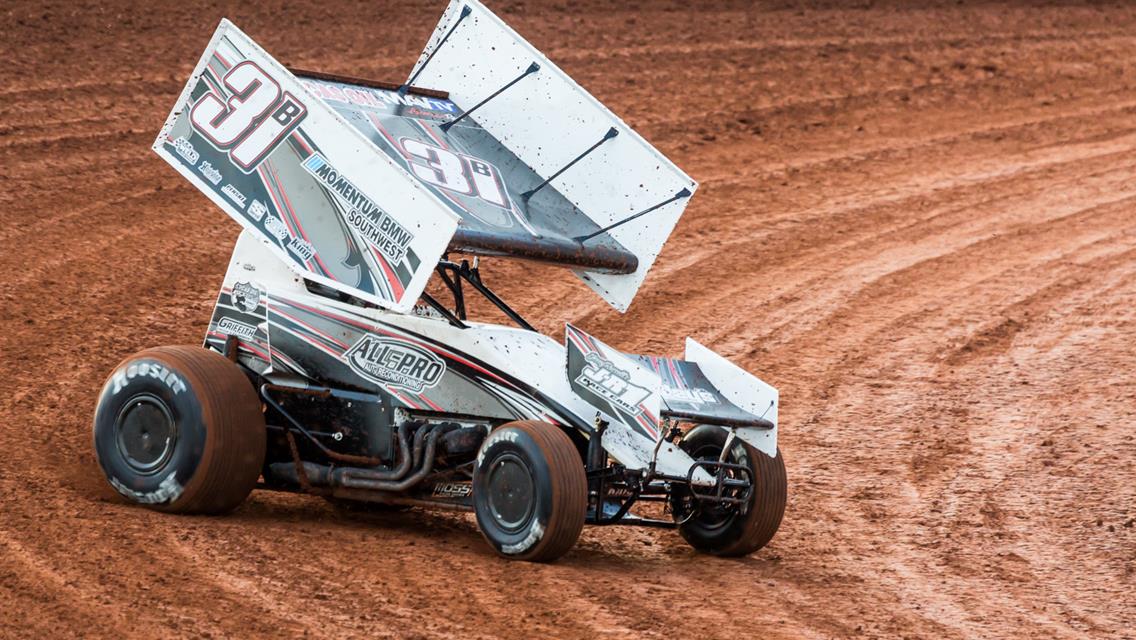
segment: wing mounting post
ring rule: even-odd
[[[435,54],[446,42],[462,21],[472,13],[472,8],[466,4],[462,9],[458,18],[454,24],[437,45],[430,53],[425,60],[412,75],[405,84],[398,89],[399,95],[405,95],[418,77],[433,58]]]
[[[460,264],[444,259],[439,262],[436,268],[443,281],[455,297],[455,305],[460,311],[461,320],[466,320],[466,313],[464,297],[461,286],[463,280],[495,306],[520,327],[529,331],[538,332],[535,328],[490,289],[482,280],[479,268],[476,259],[472,267],[468,260],[463,260]],[[425,299],[428,304],[431,300]]]
[[[684,188],[673,196],[666,200],[641,211],[589,234],[583,236],[579,236],[574,239],[581,243],[593,238],[613,229],[678,200],[690,197],[692,193],[688,188]]]
[[[522,198],[527,202],[534,194],[543,188],[589,154],[606,142],[618,136],[619,132],[615,127],[611,127],[600,140],[595,143],[548,178],[534,188],[522,194]]]
[[[540,67],[539,63],[533,62],[523,73],[469,109],[464,111],[454,119],[443,124],[439,127],[446,133],[453,125],[465,118],[488,102],[526,77],[539,71]]]

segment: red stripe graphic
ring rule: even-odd
[[[429,350],[437,354],[465,365],[499,381],[509,386],[514,386],[502,377],[483,367],[460,356],[453,352],[442,349],[432,344],[416,339],[413,335],[404,332],[387,329],[381,325],[373,324],[365,324],[349,317],[339,315],[325,310],[312,307],[296,301],[279,298],[273,300],[283,301],[291,305],[318,315],[336,320],[367,331],[400,338]]]
[[[376,257],[380,265],[384,272],[386,279],[392,290],[396,301],[400,300],[406,291],[397,275],[391,267],[385,257],[375,248],[371,247],[372,252]]]
[[[344,351],[349,347],[345,343],[301,320],[274,307],[271,312],[286,318],[299,325],[339,347]]]
[[[404,337],[392,332],[386,332],[379,329],[348,321],[347,319],[292,301],[287,301],[274,297],[272,302],[281,302],[307,311],[321,317],[337,319],[370,331],[375,331],[396,337]],[[346,344],[319,330],[293,316],[282,311],[276,304],[270,308],[270,312],[286,318],[327,339],[342,347],[344,351],[348,348]],[[287,331],[301,340],[318,348],[339,360],[342,360],[343,353],[337,353],[330,351],[322,345],[278,324],[283,330]],[[389,386],[380,384],[382,387],[398,399],[412,408],[421,409],[419,405]],[[444,408],[433,402],[423,393],[417,394],[418,399],[437,411],[444,411]],[[428,348],[429,346],[409,339],[407,340]],[[278,350],[273,352],[279,354]]]
[[[244,349],[257,355],[267,362],[271,362],[271,356],[252,346],[258,344],[248,341],[238,340],[238,344],[239,348]],[[212,336],[222,341],[227,341],[229,335],[216,331],[209,331],[207,335]]]

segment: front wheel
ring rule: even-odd
[[[506,424],[496,429],[487,437],[478,454],[473,483],[473,498],[478,525],[484,537],[497,552],[506,558],[531,561],[550,561],[562,556],[575,544],[582,530],[587,510],[587,482],[583,463],[572,440],[556,425],[533,421],[519,421]]]
[[[725,461],[747,466],[753,479],[753,486],[747,502],[742,505],[701,502],[685,490],[678,487],[672,495],[672,508],[681,535],[694,548],[700,552],[729,557],[744,556],[765,546],[773,537],[780,525],[787,502],[787,480],[783,457],[778,449],[776,458],[772,458],[736,438]],[[728,438],[728,431],[718,426],[704,425],[687,432],[679,446],[695,460],[718,460]]]
[[[93,424],[94,451],[110,485],[129,501],[167,512],[215,514],[230,511],[243,501],[257,481],[265,455],[265,424],[257,392],[238,366],[218,353],[195,346],[172,346],[146,349],[124,360],[109,377],[99,397]]]

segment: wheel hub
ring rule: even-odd
[[[488,503],[489,509],[497,525],[507,532],[514,532],[521,530],[531,519],[535,501],[535,488],[531,472],[527,464],[520,457],[507,452],[495,460],[491,466],[487,485],[488,489]]]
[[[149,394],[143,394],[133,398],[125,405],[115,424],[116,442],[120,453],[128,465],[139,473],[153,473],[159,471],[171,458],[177,435],[176,425],[166,405],[159,399]]]

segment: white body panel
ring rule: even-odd
[[[768,420],[774,424],[774,429],[762,429],[750,427],[736,429],[737,436],[760,451],[772,457],[777,456],[777,431],[779,395],[776,389],[689,337],[686,342],[685,360],[698,364],[706,378],[729,400],[744,410]]]
[[[435,54],[416,79],[414,84],[448,91],[452,100],[466,110],[522,74],[535,61],[541,69],[495,97],[470,116],[545,179],[552,176],[614,127],[619,133],[554,180],[548,188],[555,188],[602,228],[668,199],[684,188],[694,192],[698,184],[618,118],[477,0],[453,0],[439,23],[414,71],[418,72],[430,53]],[[626,311],[687,204],[689,197],[675,201],[609,232],[639,258],[638,269],[630,275],[616,275],[577,271],[577,275],[616,309]],[[466,5],[473,9],[442,46],[438,46]]]
[[[545,335],[517,328],[472,322],[464,329],[452,326],[443,319],[412,314],[399,314],[379,309],[365,308],[314,295],[307,291],[302,280],[285,268],[281,261],[249,232],[244,230],[237,242],[224,285],[230,287],[239,280],[251,280],[270,296],[281,295],[303,300],[306,304],[331,311],[345,311],[431,338],[522,381],[556,402],[585,424],[592,424],[596,410],[572,391],[564,369],[566,351],[564,346]],[[644,438],[620,437],[621,429],[609,429],[602,442],[611,457],[631,469],[645,469],[651,464],[655,443]],[[660,449],[656,465],[658,471],[672,475],[685,476],[693,461],[687,454],[666,442]],[[550,417],[537,402],[528,401],[532,408],[528,418],[547,421]],[[711,484],[711,477],[699,468],[695,478],[696,483]]]

